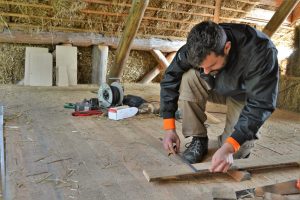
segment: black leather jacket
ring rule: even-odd
[[[258,130],[275,109],[278,92],[279,70],[277,58],[277,51],[274,45],[268,37],[263,33],[247,25],[237,24],[220,24],[226,32],[228,40],[232,42],[228,60],[226,66],[214,77],[209,77],[213,80],[214,86],[213,90],[219,94],[226,96],[230,96],[238,100],[244,100],[246,104],[241,112],[239,119],[231,136],[241,145],[248,140],[257,139],[256,135]],[[164,119],[173,118],[178,107],[179,90],[182,74],[192,68],[198,67],[188,63],[186,46],[184,45],[177,53],[175,57],[166,71],[163,79],[161,82],[161,109]]]

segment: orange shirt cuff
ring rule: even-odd
[[[164,130],[176,129],[175,128],[175,118],[171,118],[167,119],[164,119],[163,122],[163,126]]]
[[[226,142],[232,145],[234,149],[234,152],[237,152],[239,149],[240,148],[240,144],[233,138],[232,137],[228,137],[226,140]]]

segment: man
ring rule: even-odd
[[[237,24],[216,24],[210,21],[206,21],[196,25],[190,32],[187,38],[187,42],[177,53],[174,59],[166,71],[161,84],[161,110],[164,120],[164,127],[166,131],[163,142],[165,150],[172,153],[178,153],[180,148],[180,140],[176,132],[175,123],[175,113],[178,107],[178,98],[180,102],[180,110],[182,114],[182,132],[185,137],[193,137],[192,141],[183,153],[184,158],[191,163],[200,162],[207,153],[208,147],[208,138],[205,123],[206,119],[205,108],[207,100],[216,103],[227,104],[226,123],[223,134],[218,137],[220,147],[212,157],[211,172],[226,172],[232,163],[234,158],[249,158],[251,148],[255,145],[253,140],[258,139],[258,130],[275,109],[278,90],[279,73],[276,48],[269,38],[263,33],[247,25]]]

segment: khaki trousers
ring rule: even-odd
[[[179,105],[182,117],[182,132],[185,137],[193,136],[202,137],[207,137],[207,129],[204,122],[208,119],[205,113],[206,105],[207,101],[220,104],[226,104],[227,106],[226,120],[225,127],[223,132],[218,138],[219,146],[221,146],[234,130],[234,127],[238,120],[241,112],[246,102],[237,101],[230,97],[225,97],[207,89],[206,83],[200,76],[199,71],[192,69],[183,74],[180,88]],[[243,158],[250,154],[251,150],[254,146],[254,141],[247,141],[241,146],[239,151],[235,153],[234,158]]]

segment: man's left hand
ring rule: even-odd
[[[218,149],[215,153],[212,158],[212,164],[211,162],[210,172],[227,172],[227,171],[233,163],[233,157],[234,149],[232,145],[228,143],[224,143],[221,148]]]

